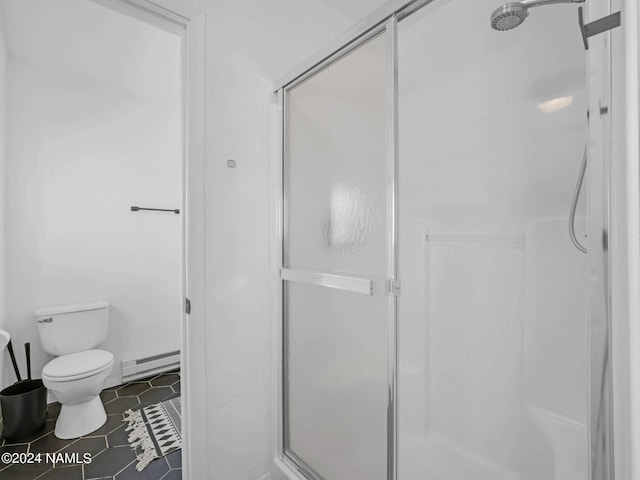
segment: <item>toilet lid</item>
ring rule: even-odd
[[[54,378],[82,377],[89,376],[93,373],[96,373],[108,366],[112,363],[114,358],[112,352],[95,349],[91,350],[69,354],[58,357],[49,362],[43,369],[43,376]]]

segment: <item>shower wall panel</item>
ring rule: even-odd
[[[491,0],[435,1],[398,24],[399,132],[400,277],[403,291],[400,298],[399,393],[399,479],[584,480],[586,461],[587,309],[586,257],[572,247],[567,233],[568,211],[586,139],[584,50],[575,23],[575,8],[566,4],[537,10],[524,25],[508,33],[492,31],[487,18],[497,5]],[[562,96],[566,107],[550,112],[540,105]],[[585,210],[584,197],[579,204],[580,216]],[[584,222],[578,225],[579,235],[585,234]]]
[[[429,297],[430,336],[429,340],[431,411],[432,420],[430,431],[435,438],[456,444],[456,448],[477,454],[493,464],[515,470],[519,467],[520,437],[520,410],[522,390],[521,367],[521,355],[523,287],[523,242],[505,242],[500,239],[482,240],[465,238],[459,241],[435,240],[428,242],[430,262],[427,266],[431,291]]]
[[[527,227],[525,259],[525,309],[522,346],[523,350],[522,473],[523,480],[555,478],[580,480],[588,478],[587,432],[588,418],[588,378],[584,373],[588,355],[588,332],[586,322],[589,313],[588,266],[584,255],[567,242],[567,219],[540,218],[530,221]],[[580,218],[576,225],[578,231],[585,231],[585,218]]]

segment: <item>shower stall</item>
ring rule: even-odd
[[[608,2],[600,2],[588,12],[591,19],[605,18],[598,24],[586,24],[578,1],[516,2],[496,10],[496,0],[392,1],[277,84],[282,144],[278,207],[278,432],[276,462],[290,479],[325,480],[609,480],[615,479],[611,309],[612,243],[609,236],[616,177],[611,168],[611,30],[616,23]]]

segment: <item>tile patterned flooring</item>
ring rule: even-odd
[[[91,480],[95,479],[108,480],[181,480],[181,449],[153,461],[141,473],[135,470],[135,454],[126,441],[128,433],[122,420],[122,413],[130,408],[135,410],[150,404],[180,396],[180,371],[173,371],[104,390],[100,395],[107,414],[107,421],[100,429],[78,439],[62,440],[55,437],[53,432],[60,407],[59,403],[49,404],[45,427],[42,431],[18,443],[10,444],[3,439],[0,443],[0,454],[7,452],[30,453],[48,453],[78,453],[81,460],[84,453],[90,453],[92,458],[91,464],[53,464],[44,462],[26,465],[0,463],[0,480]]]

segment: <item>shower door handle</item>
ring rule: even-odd
[[[341,275],[315,271],[297,269],[281,268],[281,278],[283,280],[320,286],[357,293],[361,293],[369,296],[374,295],[374,279]]]

